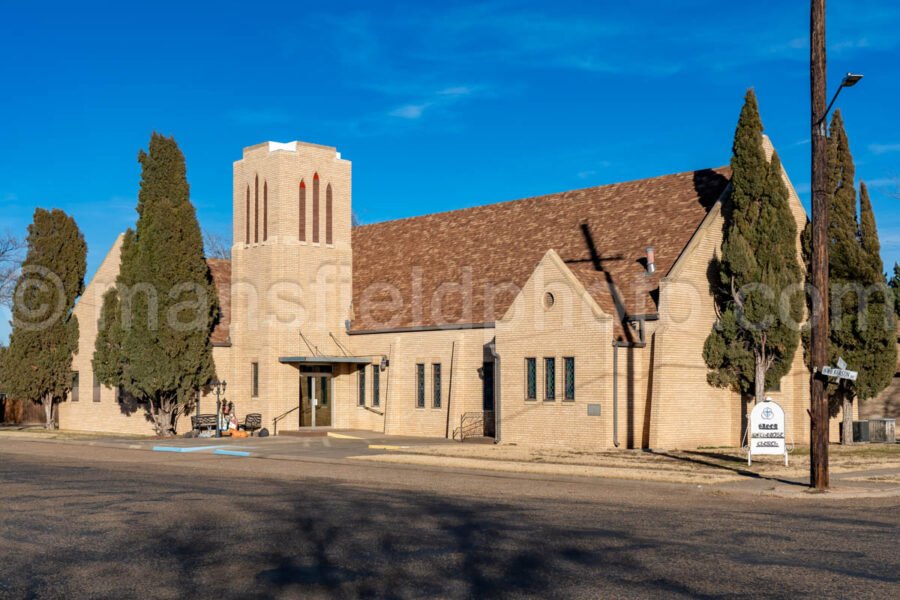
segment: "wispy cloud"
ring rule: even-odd
[[[887,177],[883,178],[878,178],[870,180],[863,180],[868,188],[874,188],[895,187],[900,188],[900,178],[894,177]]]
[[[609,168],[613,164],[612,161],[606,160],[599,160],[597,161],[593,161],[592,167],[581,170],[576,174],[579,179],[587,179],[599,173],[600,170]]]
[[[439,109],[446,108],[468,97],[472,96],[475,91],[473,88],[466,86],[455,86],[439,90],[426,99],[415,103],[406,104],[391,110],[388,114],[389,116],[409,120],[416,120],[422,118],[427,110]]]
[[[874,154],[878,155],[895,152],[900,152],[900,143],[884,144],[879,144],[869,144],[868,149]]]

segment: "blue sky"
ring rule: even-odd
[[[336,146],[354,165],[354,206],[361,221],[370,222],[725,164],[744,90],[756,87],[765,126],[805,202],[809,202],[808,2],[749,1],[741,5],[710,1],[648,2],[413,2],[347,1],[331,4],[299,2],[94,2],[5,3],[0,12],[1,81],[0,108],[0,229],[23,235],[35,206],[59,207],[73,214],[87,237],[91,274],[119,232],[133,224],[139,172],[136,156],[154,130],[175,136],[186,155],[192,194],[203,228],[230,237],[231,167],[243,147],[267,140],[302,140]],[[890,196],[900,190],[900,60],[900,6],[888,0],[829,1],[829,91],[848,70],[865,73],[865,80],[840,98],[859,175],[871,185],[886,266],[900,260],[900,200]],[[8,315],[0,315],[0,339],[6,338]]]

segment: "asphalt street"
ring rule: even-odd
[[[167,453],[17,441],[0,441],[0,598],[425,598],[599,598],[688,597],[873,598],[896,597],[900,576],[897,544],[900,503],[897,498],[830,501],[766,498],[682,485],[466,472],[341,461],[324,463]]]

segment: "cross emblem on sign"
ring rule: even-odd
[[[764,420],[771,420],[774,416],[774,411],[769,407],[767,407],[762,410],[761,415]]]

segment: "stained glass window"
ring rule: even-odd
[[[555,358],[549,357],[544,359],[545,363],[545,400],[552,401],[556,399],[555,386]]]
[[[526,400],[536,400],[537,392],[537,383],[536,360],[535,358],[526,358]]]
[[[425,404],[425,364],[416,364],[416,373],[417,391],[416,404],[417,408],[424,408]]]
[[[565,394],[564,399],[568,401],[575,401],[575,361],[574,357],[564,357],[564,364],[565,386]]]

